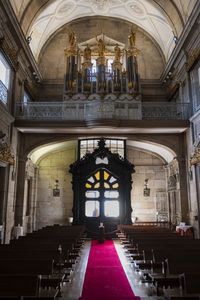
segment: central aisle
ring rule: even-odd
[[[114,245],[113,240],[106,240],[105,243],[100,244],[96,241],[92,241],[92,243],[88,261],[83,288],[82,295],[79,300],[138,300],[141,298],[134,295],[122,266]]]

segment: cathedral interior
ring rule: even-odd
[[[194,239],[200,239],[200,1],[196,0],[45,0],[0,0],[0,244],[7,244],[29,234],[55,224],[72,227],[85,226],[88,237],[102,225],[107,233],[116,231],[119,226],[139,224],[148,225],[166,224],[174,232],[180,224],[187,226]]]

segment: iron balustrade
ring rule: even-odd
[[[38,102],[18,103],[16,105],[16,110],[15,115],[16,119],[33,120],[87,120],[110,119],[133,120],[188,120],[190,116],[190,109],[189,103],[177,103],[155,102],[151,102],[147,103],[135,100],[136,101],[110,101],[99,100],[95,101],[74,101],[52,102]]]
[[[6,87],[0,79],[0,101],[1,101],[5,104],[7,104],[7,99],[8,91]]]

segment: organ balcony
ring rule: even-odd
[[[36,102],[16,103],[15,116],[17,121],[59,121],[71,121],[93,122],[116,121],[167,120],[188,120],[190,116],[190,110],[189,103],[156,101],[147,102],[143,101],[142,96],[141,85],[138,70],[137,58],[139,51],[135,46],[136,33],[132,29],[128,37],[129,47],[125,49],[125,45],[102,34],[84,42],[77,44],[76,39],[76,35],[72,29],[68,27],[68,47],[64,50],[66,58],[66,70],[64,82],[63,102],[57,102],[48,101],[42,102]]]

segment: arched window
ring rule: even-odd
[[[105,169],[99,169],[86,180],[85,187],[85,217],[119,217],[119,190],[118,192],[119,185],[118,180],[115,176]]]
[[[0,101],[1,101],[6,104],[7,104],[7,100],[9,84],[10,80],[10,67],[3,54],[0,51]]]

